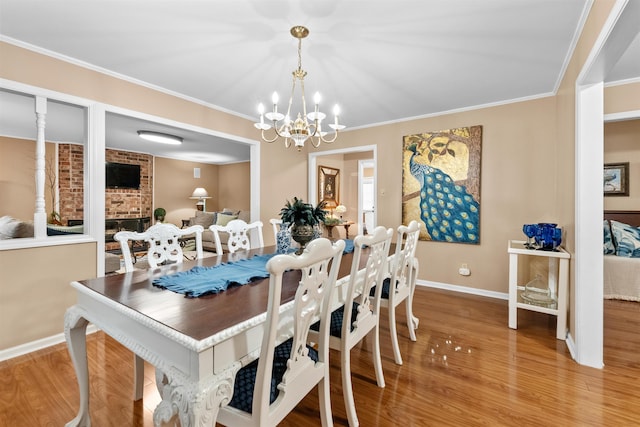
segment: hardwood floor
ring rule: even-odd
[[[417,342],[410,342],[404,320],[404,309],[400,310],[400,342],[404,363],[401,367],[394,363],[387,324],[382,325],[382,351],[386,388],[377,388],[368,340],[352,350],[352,362],[354,394],[361,426],[524,426],[631,426],[640,424],[640,303],[605,300],[605,367],[601,370],[579,366],[571,359],[564,342],[555,339],[555,319],[543,314],[519,310],[519,330],[510,330],[507,325],[508,312],[506,301],[419,287],[416,291],[415,312],[420,319]],[[75,416],[80,401],[75,374],[65,344],[0,363],[0,427],[62,426]],[[99,332],[88,337],[92,426],[152,426],[152,412],[160,399],[153,380],[153,368],[147,364],[144,400],[136,402],[131,401],[133,382],[131,353],[105,334]],[[295,426],[319,425],[317,396],[314,391],[280,425]],[[340,380],[339,358],[336,352],[331,363],[332,401],[334,424],[347,425]]]

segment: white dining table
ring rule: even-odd
[[[162,399],[154,411],[154,424],[158,425],[177,413],[183,427],[214,425],[219,408],[232,398],[235,375],[242,366],[257,357],[261,343],[266,313],[269,278],[261,279],[242,286],[234,286],[217,294],[191,298],[153,285],[154,278],[187,270],[197,265],[212,266],[228,260],[228,254],[173,265],[81,281],[75,281],[70,284],[77,291],[77,303],[68,309],[65,315],[65,335],[78,380],[80,395],[79,413],[66,426],[90,426],[90,404],[86,340],[86,327],[90,322],[156,368],[158,386]],[[293,271],[284,276],[281,311],[285,320],[291,310],[300,272]],[[349,279],[352,254],[344,254],[336,286],[342,291]],[[278,329],[282,341],[291,336],[292,322],[283,322]],[[273,253],[275,246],[249,251],[244,256]],[[344,292],[337,291],[332,305],[336,308],[344,303]],[[141,389],[134,393],[135,398],[141,398]]]

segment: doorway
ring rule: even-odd
[[[375,228],[375,222],[374,218],[375,208],[375,185],[374,178],[375,166],[373,162],[369,160],[360,160],[358,163],[358,201],[358,216],[361,220],[358,226],[358,234],[366,234]]]
[[[340,170],[340,198],[339,203],[345,206],[347,210],[343,216],[344,220],[353,221],[357,227],[358,234],[364,233],[365,223],[369,233],[377,224],[377,214],[375,210],[377,199],[377,147],[372,145],[309,153],[308,162],[308,180],[309,184],[308,193],[309,202],[315,205],[318,201],[318,166],[328,163]],[[361,168],[366,166],[366,179],[362,181],[363,172]],[[363,192],[367,192],[365,198],[363,201]],[[362,211],[364,206],[366,211]]]

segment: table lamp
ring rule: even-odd
[[[342,214],[346,212],[347,210],[347,208],[343,205],[338,205],[335,209],[335,210],[339,215],[340,213],[340,218],[342,221]]]
[[[206,199],[212,198],[209,196],[207,190],[201,187],[199,187],[194,190],[192,194],[189,198],[192,199],[197,199],[198,201],[196,205],[197,210],[201,211],[206,212]]]

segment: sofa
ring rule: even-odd
[[[246,210],[235,210],[226,208],[221,211],[215,212],[209,212],[195,211],[195,216],[189,219],[189,226],[198,224],[203,226],[204,230],[205,230],[202,237],[203,250],[215,252],[216,248],[213,232],[208,229],[212,224],[225,225],[230,221],[234,219],[240,219],[248,223],[250,220],[250,211]],[[229,236],[225,233],[221,233],[220,236],[224,253],[228,251],[226,244]]]

